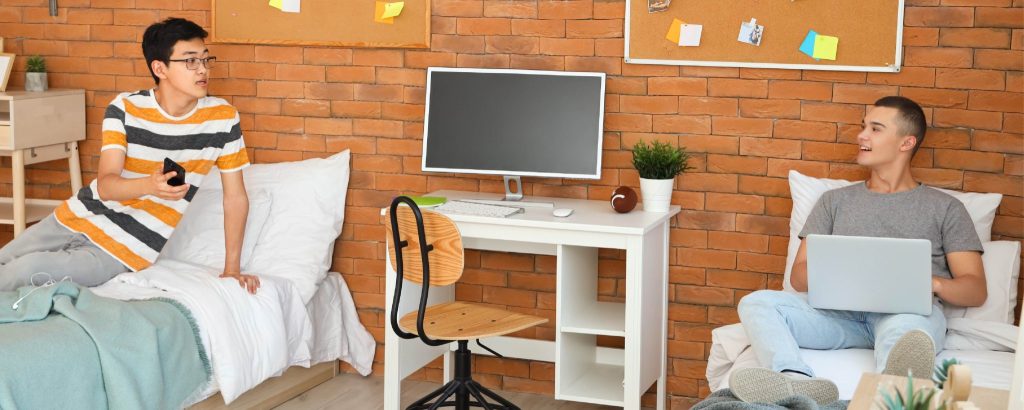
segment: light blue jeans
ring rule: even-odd
[[[815,309],[797,294],[779,291],[761,290],[748,295],[741,300],[738,307],[739,316],[760,363],[774,371],[793,370],[813,376],[813,370],[801,359],[799,349],[832,350],[854,348],[874,348],[877,372],[881,372],[885,367],[889,352],[898,339],[911,330],[918,329],[930,334],[938,351],[944,344],[947,323],[940,305],[934,304],[931,314],[926,316],[914,314],[889,314]]]

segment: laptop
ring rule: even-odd
[[[932,310],[931,244],[929,240],[829,235],[807,235],[808,302],[812,307],[823,309],[886,313],[910,313],[928,315]]]

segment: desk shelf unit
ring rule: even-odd
[[[506,357],[555,362],[555,399],[622,407],[631,410],[639,410],[641,397],[654,383],[658,384],[658,410],[666,408],[668,253],[668,227],[679,207],[664,213],[649,213],[638,210],[627,214],[616,214],[606,201],[530,197],[530,201],[553,202],[556,208],[572,208],[576,211],[568,218],[553,218],[550,209],[527,207],[524,213],[505,218],[459,215],[447,215],[458,225],[466,249],[550,255],[556,256],[556,306],[555,341],[502,337],[487,338],[482,342]],[[400,409],[400,381],[440,355],[444,354],[446,382],[452,375],[452,346],[427,347],[418,340],[399,339],[388,327],[385,334],[385,410]],[[625,302],[598,301],[598,251],[602,248],[626,250]],[[400,316],[417,308],[419,287],[407,281],[404,285],[401,306],[391,306],[395,282],[394,268],[386,261],[385,313],[397,308]],[[427,194],[451,199],[491,199],[488,194],[448,191]],[[428,305],[451,300],[455,297],[452,287],[431,289]],[[623,338],[624,348],[598,346],[598,337]],[[479,348],[473,354],[489,354]]]

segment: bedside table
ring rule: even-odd
[[[0,156],[12,156],[13,198],[0,198],[0,224],[13,224],[15,237],[24,231],[27,222],[37,221],[47,217],[63,200],[25,199],[25,165],[68,158],[72,195],[76,194],[82,185],[77,141],[85,140],[85,91],[78,89],[51,89],[43,92],[28,92],[21,90],[0,91]]]

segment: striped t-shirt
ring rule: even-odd
[[[152,89],[118,95],[107,107],[102,126],[102,150],[115,149],[127,152],[121,176],[125,178],[143,178],[162,168],[164,159],[169,158],[182,165],[186,172],[186,182],[192,185],[182,200],[170,201],[149,195],[126,201],[103,200],[99,197],[96,179],[54,210],[56,219],[70,230],[84,234],[95,244],[134,271],[144,269],[154,262],[180,220],[203,179],[214,166],[227,173],[239,171],[249,165],[236,109],[224,100],[216,97],[202,97],[192,112],[180,117],[173,117],[164,112],[155,100]]]

